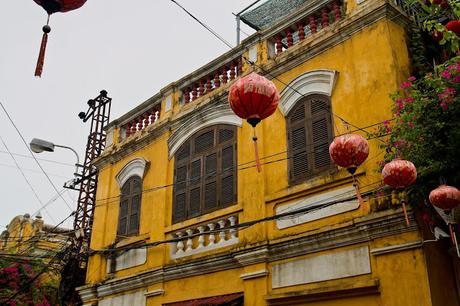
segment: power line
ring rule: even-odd
[[[2,102],[0,102],[0,105],[7,116],[9,120],[19,135],[22,141],[41,170],[53,188],[58,194],[59,192],[57,188],[43,168],[29,147],[22,134],[16,125],[8,112],[4,106]],[[61,198],[70,210],[73,211],[72,209],[68,203],[61,194],[60,196]]]
[[[57,161],[48,159],[38,158],[37,158],[38,160],[47,162],[61,165],[65,166],[69,166],[74,167],[76,166],[73,164],[62,162]],[[33,159],[33,157],[27,155],[16,153],[8,153],[10,152],[0,150],[0,153],[9,154],[11,154],[20,157],[26,158]]]
[[[51,176],[59,177],[62,178],[66,179],[70,179],[70,178],[65,176],[53,173],[47,173]],[[26,168],[22,168],[23,171],[26,171],[36,173],[41,173],[43,172],[32,169]],[[0,163],[1,168],[2,167],[18,169],[17,168],[16,166]]]

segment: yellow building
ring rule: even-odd
[[[366,203],[359,206],[350,176],[345,169],[338,168],[329,160],[328,145],[334,136],[350,131],[367,136],[363,131],[358,130],[391,118],[391,101],[388,97],[410,73],[406,29],[410,20],[393,2],[381,0],[347,1],[310,1],[291,1],[297,5],[261,24],[258,31],[233,49],[190,74],[171,84],[131,111],[110,123],[107,130],[107,149],[94,165],[99,169],[97,197],[90,248],[94,251],[89,260],[85,286],[77,288],[85,305],[377,305],[386,306],[459,305],[458,289],[450,266],[442,266],[442,257],[430,259],[424,250],[422,233],[410,212],[410,225],[406,226],[397,195],[393,197],[393,206],[385,207],[385,199],[369,201],[369,197],[382,180],[376,170],[382,156],[378,139],[369,139],[371,155],[355,174]],[[273,81],[279,90],[281,98],[277,111],[256,127],[262,166],[260,174],[255,168],[251,126],[233,114],[227,100],[228,90],[234,80],[254,70]],[[259,16],[281,11],[272,7],[277,1],[269,1],[245,15],[246,21],[257,22]]]

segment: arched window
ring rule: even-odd
[[[289,151],[289,180],[290,184],[298,183],[318,173],[328,169],[332,166],[329,155],[328,147],[333,137],[330,106],[330,102],[328,97],[324,95],[310,95],[298,101],[290,111],[286,117],[287,133]]]
[[[121,189],[121,195],[119,215],[118,224],[118,236],[128,236],[137,235],[139,231],[140,207],[142,194],[142,179],[138,176],[131,176],[124,184]]]
[[[210,212],[236,203],[237,198],[236,183],[237,178],[236,171],[237,160],[236,147],[236,127],[229,125],[215,125],[201,130],[193,135],[184,143],[180,147],[175,154],[175,169],[173,199],[173,223],[178,222]]]

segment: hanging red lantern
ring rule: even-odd
[[[460,191],[456,187],[445,185],[440,185],[439,187],[431,191],[429,195],[429,199],[432,205],[433,205],[444,210],[450,210],[460,205]]]
[[[459,38],[460,36],[460,20],[452,20],[447,23],[445,27],[446,27],[447,30],[452,32],[456,34]]]
[[[255,150],[255,156],[257,169],[260,173],[260,163],[258,155],[257,140],[255,133],[255,127],[259,122],[273,114],[277,108],[279,100],[279,95],[274,83],[262,76],[253,72],[236,81],[229,89],[228,99],[231,107],[235,114],[239,117],[246,120],[254,129],[254,136],[253,138]]]
[[[352,174],[354,174],[358,166],[362,164],[367,158],[369,154],[369,147],[368,142],[365,138],[360,135],[354,134],[346,134],[335,138],[329,147],[329,151],[331,159],[339,166],[345,168]]]
[[[399,159],[395,159],[383,167],[382,174],[384,183],[395,189],[405,189],[416,181],[417,175],[416,168],[412,162],[405,160]],[[405,198],[401,201],[407,225],[409,225],[409,221],[405,204],[406,204]]]
[[[354,174],[358,166],[362,164],[367,158],[369,154],[369,148],[368,141],[363,137],[359,135],[355,134],[346,134],[336,137],[332,142],[329,147],[329,153],[331,158],[337,165],[341,167],[346,168],[349,173],[352,174],[353,180],[353,185],[355,188],[357,197],[359,202],[362,207],[363,204],[363,200],[360,193],[358,184],[355,179]]]
[[[35,76],[40,77],[42,73],[44,62],[45,53],[47,42],[48,37],[48,33],[50,33],[51,29],[49,25],[49,19],[51,14],[58,12],[65,12],[77,9],[81,7],[87,0],[33,0],[47,12],[48,16],[46,25],[42,29],[44,33],[43,34],[39,54],[35,71]]]

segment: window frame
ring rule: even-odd
[[[328,148],[334,137],[332,114],[330,97],[322,94],[311,94],[298,100],[285,117],[286,123],[286,134],[288,153],[288,179],[289,185],[295,185],[306,181],[322,173],[335,168],[334,164],[330,158]],[[304,127],[305,138],[301,139],[305,141],[304,149],[298,148],[294,148],[292,139],[298,136],[292,134]],[[321,109],[316,113],[312,112],[312,101],[319,101],[325,104],[325,108]],[[315,135],[313,123],[322,123],[326,125],[326,130],[327,136],[321,135],[318,131],[324,133],[324,129],[318,130]],[[304,117],[298,121],[292,122],[291,118],[302,106],[304,110]],[[299,157],[295,158],[300,155],[305,154],[306,162]],[[324,163],[319,166],[314,164],[318,163]],[[321,139],[315,141],[316,136]],[[315,150],[318,146],[321,151]],[[296,175],[295,171],[301,171]],[[306,168],[302,168],[305,164]]]
[[[179,147],[174,156],[174,174],[172,216],[172,222],[173,224],[187,220],[236,204],[237,200],[237,130],[236,126],[225,124],[216,124],[199,130],[191,136]],[[205,149],[196,153],[196,139],[213,130],[213,144]],[[232,152],[231,161],[233,166],[226,169],[233,169],[222,171],[224,164],[223,151],[231,147]],[[206,206],[206,187],[215,183],[214,194],[210,195],[215,197],[215,203],[209,203]],[[209,166],[207,157],[216,154],[214,165],[216,170],[210,173],[206,174],[206,167]],[[191,203],[192,189],[196,192],[199,187],[200,206],[194,205],[194,210],[191,205],[197,202]],[[199,161],[200,175],[196,176],[196,180],[192,180],[192,164]],[[221,130],[232,130],[233,136],[221,142]],[[233,193],[231,201],[227,199],[226,203],[222,202],[229,193],[224,194],[223,186],[227,192],[230,185]],[[183,173],[177,171],[184,171],[182,167],[185,167],[185,183],[181,183],[177,180],[178,176],[184,177]],[[222,185],[223,180],[232,176],[232,183],[227,186]],[[183,203],[183,207],[179,206],[178,201],[178,196]],[[188,152],[188,156],[184,157],[184,152]],[[184,198],[180,197],[184,194]]]
[[[141,205],[142,201],[143,185],[143,179],[135,174],[127,179],[123,185],[120,189],[120,195],[119,210],[117,230],[117,237],[129,237],[139,235],[140,225]],[[131,229],[131,219],[136,213],[136,227]],[[134,199],[138,196],[137,205],[137,210],[133,210]],[[123,230],[121,229],[122,219],[125,219],[125,225]],[[127,212],[123,213],[123,204],[126,200],[126,211]],[[138,186],[135,185],[137,182]],[[134,189],[138,188],[138,190]]]

